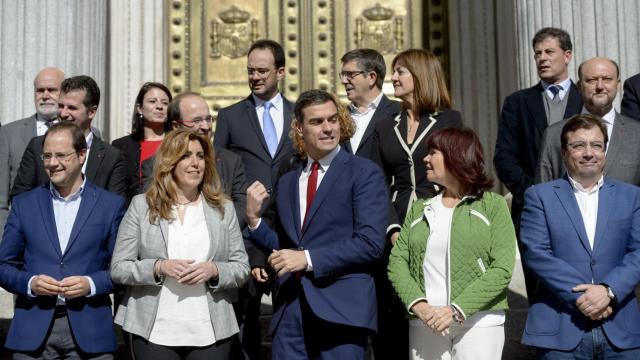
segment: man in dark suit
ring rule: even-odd
[[[567,177],[531,187],[525,192],[525,204],[521,222],[521,239],[524,248],[523,260],[539,281],[538,291],[532,299],[522,340],[524,344],[537,347],[541,359],[640,359],[640,311],[633,291],[640,280],[640,188],[604,176],[605,154],[608,140],[605,127],[600,118],[587,114],[579,114],[568,120],[561,132],[561,146],[563,159],[567,168]]]
[[[341,59],[342,67],[340,77],[348,98],[351,102],[349,109],[352,119],[357,127],[353,137],[342,145],[348,152],[374,160],[378,155],[378,149],[373,140],[373,136],[376,123],[384,119],[393,119],[400,111],[400,104],[387,98],[382,92],[382,86],[384,82],[386,67],[383,56],[378,51],[371,49],[354,49],[344,54]]]
[[[64,72],[57,68],[48,67],[41,70],[34,79],[34,98],[36,113],[29,117],[8,124],[0,129],[0,238],[9,212],[9,198],[10,190],[16,176],[24,152],[30,140],[34,137],[44,135],[49,126],[58,120],[58,101],[61,83],[64,78]]]
[[[0,286],[17,295],[14,315],[6,341],[6,347],[15,352],[13,359],[46,359],[71,358],[112,359],[117,346],[112,319],[111,303],[109,294],[114,288],[108,271],[119,225],[126,210],[124,199],[94,185],[81,173],[87,149],[84,133],[76,125],[63,122],[51,126],[45,135],[42,157],[50,182],[14,198],[0,248]]]
[[[168,120],[172,125],[174,129],[186,127],[210,139],[212,119],[206,100],[197,92],[183,92],[175,97],[169,105],[167,113]],[[217,148],[215,152],[216,169],[223,186],[224,192],[232,199],[241,229],[246,225],[244,214],[246,201],[245,171],[240,157],[232,152],[222,148]],[[141,190],[146,191],[153,175],[153,167],[155,156],[142,162],[142,173],[143,185]]]
[[[524,191],[533,184],[542,137],[547,126],[579,113],[582,108],[582,102],[576,86],[568,77],[568,66],[572,57],[572,44],[569,34],[563,30],[555,28],[543,28],[537,32],[533,39],[534,57],[540,82],[533,87],[515,92],[506,98],[502,110],[498,128],[494,159],[494,164],[498,178],[506,186],[513,196],[511,208],[512,217],[517,232],[519,228],[519,220],[522,209]],[[531,298],[536,282],[524,268],[525,282],[528,296]]]
[[[288,167],[293,155],[292,143],[288,135],[291,125],[292,104],[278,91],[278,84],[285,77],[285,58],[283,49],[279,44],[271,40],[259,40],[250,47],[247,59],[247,67],[248,81],[251,93],[247,98],[219,111],[214,138],[214,145],[219,148],[225,148],[241,156],[246,173],[246,183],[250,184],[257,180],[270,189],[275,187],[283,168]],[[261,287],[268,281],[266,269],[266,256],[246,242],[252,273],[252,277],[246,286],[246,301],[241,300],[236,307],[236,314],[241,324],[241,334],[244,351],[249,359],[260,359],[261,341],[259,322],[259,310],[262,293],[268,290]]]
[[[381,171],[376,164],[367,159],[346,153],[338,144],[348,140],[353,131],[346,123],[351,120],[341,116],[338,111],[340,105],[334,96],[321,90],[311,90],[300,95],[295,107],[295,143],[298,151],[306,155],[306,161],[280,179],[276,193],[277,214],[273,229],[260,216],[263,202],[270,196],[267,188],[257,180],[247,190],[247,219],[255,244],[271,254],[268,259],[278,276],[273,300],[274,308],[270,329],[273,339],[273,359],[364,359],[368,335],[377,329],[375,285],[371,274],[382,255],[388,209],[387,186]]]
[[[88,148],[87,160],[84,165],[82,170],[89,181],[98,186],[126,198],[127,186],[126,170],[123,156],[119,150],[103,141],[91,131],[91,124],[96,114],[100,99],[100,91],[95,81],[87,76],[76,76],[64,80],[62,84],[58,110],[61,121],[69,121],[78,125],[85,135]],[[36,137],[30,141],[23,155],[15,181],[11,191],[11,198],[47,182],[48,178],[41,157],[43,150],[43,137]]]
[[[596,116],[604,122],[609,138],[606,154],[606,164],[604,171],[608,177],[640,186],[640,122],[620,114],[614,109],[613,105],[620,82],[618,65],[612,60],[607,58],[597,57],[583,62],[579,68],[579,80],[578,84],[584,105],[582,113]],[[567,120],[549,126],[546,130],[542,145],[538,169],[536,175],[536,183],[545,182],[561,178],[567,172],[562,157],[560,133]]]
[[[636,120],[640,122],[640,74],[636,74],[625,81],[623,86],[624,92],[621,105],[621,114]]]

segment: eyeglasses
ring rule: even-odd
[[[268,76],[273,69],[261,69],[247,68],[247,74],[250,76],[257,74],[260,78],[264,78]]]
[[[73,151],[75,152],[63,153],[44,153],[40,155],[40,159],[41,158],[43,162],[48,162],[55,158],[58,162],[62,162],[68,160],[69,156],[73,154],[77,154],[77,152]]]
[[[364,71],[343,71],[339,73],[339,75],[342,80],[346,79],[351,80],[358,75],[363,75],[367,73]]]
[[[209,115],[203,118],[197,117],[191,120],[179,120],[178,122],[190,128],[195,127],[199,127],[203,125],[205,123],[210,124],[214,121],[212,120],[214,119],[212,115]]]
[[[604,143],[602,142],[597,141],[586,143],[588,142],[582,141],[575,141],[577,142],[568,143],[567,146],[571,151],[578,152],[582,152],[586,150],[586,149],[590,147],[592,151],[600,153],[604,152],[606,147]]]

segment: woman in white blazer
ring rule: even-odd
[[[188,129],[178,129],[167,134],[157,153],[152,183],[146,193],[134,197],[120,227],[112,261],[111,274],[114,282],[128,286],[123,301],[117,311],[115,322],[131,335],[132,351],[137,359],[228,359],[231,348],[231,337],[239,331],[231,303],[236,289],[242,286],[248,278],[249,266],[233,204],[225,197],[216,171],[212,147],[207,139]]]

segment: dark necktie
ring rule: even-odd
[[[559,94],[562,87],[558,85],[550,85],[548,89],[553,95],[553,96],[551,100],[552,103],[556,104],[560,103],[561,99]]]
[[[306,207],[305,217],[303,223],[304,224],[309,214],[309,211],[311,207],[316,191],[317,186],[319,163],[316,161],[314,161],[311,166],[311,172],[309,177],[307,186]]]

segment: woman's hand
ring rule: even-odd
[[[174,259],[170,260],[166,259],[162,259],[160,265],[161,275],[167,276],[175,279],[180,280],[182,276],[181,274],[193,264],[195,260],[184,260]]]
[[[433,318],[435,308],[429,304],[425,301],[420,301],[416,303],[411,307],[411,311],[424,323],[422,324],[428,325],[428,322]]]
[[[219,273],[218,269],[214,262],[207,261],[193,264],[183,271],[178,279],[179,283],[190,285],[194,285],[203,283],[211,279],[216,279]]]
[[[438,307],[434,309],[433,316],[427,324],[434,332],[443,333],[449,328],[453,321],[453,313],[450,306],[444,306],[442,307]]]

